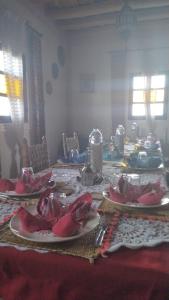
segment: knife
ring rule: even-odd
[[[96,237],[95,244],[96,247],[100,247],[101,246],[106,232],[108,228],[108,225],[103,225]]]

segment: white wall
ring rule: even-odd
[[[78,129],[80,134],[87,136],[90,131],[93,127],[99,127],[103,131],[105,138],[108,138],[111,132],[111,128],[116,126],[119,119],[119,123],[127,123],[128,109],[127,104],[129,91],[128,78],[131,73],[147,71],[151,72],[164,71],[169,71],[169,41],[168,36],[169,28],[169,24],[167,20],[159,21],[147,21],[138,24],[136,28],[132,32],[127,42],[122,39],[116,29],[112,26],[87,30],[72,32],[69,41],[71,65],[68,67],[71,71],[70,75],[71,85],[69,89],[69,96],[68,100],[70,107],[70,121],[71,130]],[[80,85],[79,78],[82,73],[90,74],[94,74],[95,78],[95,88],[94,93],[84,93],[80,92]],[[157,134],[161,137],[165,138],[169,133],[167,130],[168,125],[168,121],[157,121]],[[140,122],[143,132],[146,126],[146,122]]]
[[[68,99],[69,107],[70,124],[71,130],[78,130],[81,135],[88,135],[92,128],[96,128],[98,127],[102,130],[104,134],[109,134],[111,129],[111,53],[109,53],[113,43],[112,38],[110,42],[108,38],[110,35],[108,31],[103,29],[96,30],[93,30],[76,32],[71,34],[69,39],[70,53],[70,70],[69,77],[71,82]],[[81,83],[80,78],[84,76],[94,77],[94,92],[83,92],[80,87]]]

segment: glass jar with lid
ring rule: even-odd
[[[102,175],[102,171],[103,153],[103,136],[100,130],[98,129],[93,129],[89,136],[90,157],[91,165],[91,166],[93,170],[97,175],[99,177],[103,176]]]
[[[95,174],[91,166],[91,152],[89,147],[88,146],[87,151],[86,162],[83,168],[82,167],[81,176],[81,184],[85,186],[90,186],[94,185]]]

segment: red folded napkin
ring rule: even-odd
[[[144,194],[137,199],[137,202],[141,203],[145,205],[152,205],[159,204],[161,200],[165,193],[163,190],[162,190],[158,192],[154,191],[149,192]]]
[[[34,179],[33,177],[30,183],[32,188],[32,189],[37,190],[37,189],[41,189],[44,186],[48,184],[48,182],[52,175],[52,172],[48,172],[47,174],[40,176],[36,176]]]
[[[70,236],[74,235],[75,234],[79,231],[80,227],[84,225],[84,223],[88,217],[91,206],[92,201],[92,197],[90,193],[85,193],[85,194],[77,198],[75,202],[70,205],[68,209],[68,212],[57,221],[52,228],[52,232],[56,235],[61,237]]]
[[[52,232],[56,235],[60,237],[72,236],[76,234],[79,230],[81,226],[81,223],[75,219],[74,218],[71,212],[69,212],[66,214],[57,221],[56,224],[54,224],[52,228]]]
[[[125,196],[126,201],[131,202],[135,202],[136,199],[144,193],[148,192],[152,190],[151,184],[143,185],[134,185],[129,182],[128,181],[123,175],[122,175],[119,180],[118,185],[120,193]]]
[[[33,215],[21,207],[17,213],[19,220],[19,226],[20,230],[30,232],[45,230],[51,229],[54,234],[55,235],[63,237],[67,236],[71,236],[75,234],[79,231],[80,227],[84,226],[85,222],[89,218],[91,214],[91,210],[92,198],[91,194],[87,193],[77,198],[72,204],[65,208],[61,204],[57,196],[55,198],[52,196],[56,194],[51,193],[51,190],[46,190],[41,196],[37,206],[38,215]]]
[[[0,192],[12,191],[15,190],[15,183],[8,179],[0,179]]]
[[[111,200],[119,203],[125,203],[126,201],[126,200],[125,196],[117,191],[115,191],[110,185],[109,190],[109,196]]]
[[[15,188],[15,192],[18,194],[30,193],[31,191],[30,185],[25,183],[22,179],[19,179],[16,184]]]
[[[24,180],[23,179],[19,179],[16,184],[15,190],[17,194],[31,193],[36,192],[40,190],[45,186],[46,186],[50,178],[51,178],[52,172],[50,172],[42,176],[38,176],[34,178],[32,176],[29,183],[24,182]]]
[[[116,202],[120,203],[133,202],[138,202],[146,204],[158,204],[165,193],[165,189],[164,188],[160,186],[160,182],[153,183],[149,183],[145,185],[134,185],[128,182],[127,179],[122,176],[121,176],[118,183],[119,191],[114,190],[110,185],[108,192],[109,192],[110,199],[111,199]]]
[[[66,213],[56,221],[52,228],[52,232],[56,235],[62,237],[75,235],[79,230],[82,225],[83,227],[83,225],[89,214],[92,202],[92,197],[90,193],[86,193],[79,197],[71,204],[69,206]]]
[[[73,212],[77,210],[78,208],[82,207],[83,204],[85,204],[90,207],[92,202],[92,195],[90,193],[86,192],[86,193],[78,197],[73,203],[69,205],[69,211],[72,211]]]
[[[35,216],[31,214],[26,210],[22,207],[21,207],[17,213],[17,215],[19,219],[19,230],[23,232],[29,232],[31,233],[36,231],[45,230],[50,230],[52,226],[51,223],[46,220],[40,216],[38,215]]]

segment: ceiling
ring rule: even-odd
[[[169,19],[169,0],[103,0],[26,0],[33,6],[37,8],[42,9],[47,17],[51,20],[59,27],[66,30],[72,30],[93,27],[115,24],[116,20],[116,16],[121,10],[126,3],[132,10],[140,22],[145,20],[160,19]]]

